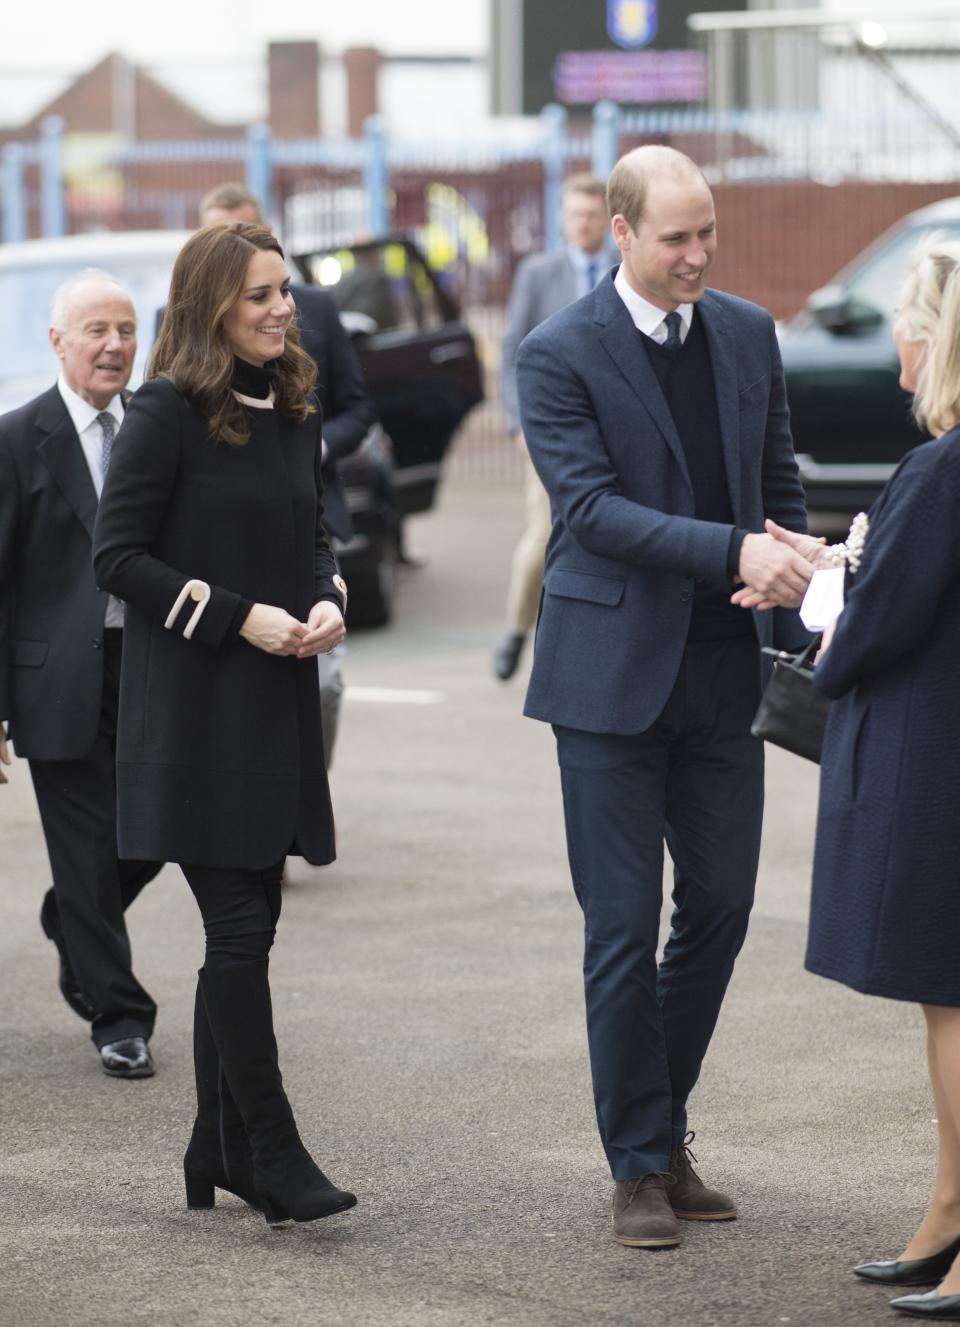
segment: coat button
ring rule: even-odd
[[[99,638],[95,638],[92,642],[93,648],[98,650],[102,648],[102,643]]]
[[[681,592],[681,602],[685,603],[690,601],[692,597],[692,592],[688,591]]]

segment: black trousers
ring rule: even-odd
[[[107,629],[104,634],[104,680],[100,722],[94,748],[80,761],[29,761],[52,872],[53,887],[44,900],[43,915],[49,929],[60,929],[79,984],[99,1012],[90,1033],[97,1047],[131,1036],[151,1037],[156,1015],[156,1004],[133,975],[130,945],[123,910],[161,869],[161,863],[119,860],[117,855],[115,750],[122,638],[122,631]]]
[[[748,731],[760,693],[757,643],[752,636],[688,645],[674,689],[659,719],[643,734],[609,735],[556,727],[569,859],[575,891],[585,918],[584,973],[588,1035],[598,1127],[614,1179],[621,1180],[667,1170],[670,1152],[682,1142],[687,1126],[686,1101],[697,1079],[748,924],[758,862],[763,806],[763,744]],[[665,840],[675,865],[671,932],[658,965],[657,956]]]

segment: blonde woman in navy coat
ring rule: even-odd
[[[924,1220],[895,1260],[862,1264],[854,1270],[864,1279],[890,1286],[933,1285],[936,1289],[895,1299],[892,1306],[910,1315],[960,1322],[960,774],[960,244],[931,240],[914,258],[894,330],[904,388],[915,393],[915,412],[935,439],[909,452],[872,510],[859,571],[848,579],[847,600],[833,639],[815,672],[816,687],[834,699],[824,746],[807,968],[865,993],[919,1003],[926,1019],[929,1068],[938,1123],[938,1163],[932,1197]]]
[[[318,865],[334,858],[333,822],[323,758],[315,656],[342,641],[345,591],[322,526],[321,421],[312,393],[316,367],[299,345],[283,251],[270,232],[253,224],[234,223],[204,228],[189,240],[176,261],[166,313],[144,385],[134,396],[116,440],[95,528],[94,559],[97,581],[127,605],[117,744],[118,839],[125,857],[179,862],[201,910],[207,945],[196,997],[194,1035],[198,1112],[184,1167],[189,1207],[212,1207],[215,1187],[227,1188],[263,1210],[270,1223],[313,1220],[354,1205],[355,1197],[329,1182],[300,1141],[278,1068],[266,964],[280,910],[280,886],[285,855],[297,852]]]

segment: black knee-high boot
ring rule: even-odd
[[[268,963],[265,959],[200,970],[200,981],[204,1002],[226,1079],[244,1122],[253,1153],[255,1185],[266,1219],[272,1225],[291,1219],[300,1222],[313,1221],[355,1206],[356,1195],[337,1188],[312,1161],[298,1134],[279,1070],[268,977]]]
[[[208,1020],[201,987],[198,981],[194,1018],[194,1057],[197,1097],[197,1114],[183,1164],[188,1208],[213,1208],[215,1187],[231,1192],[259,1210],[254,1180],[252,1152],[241,1117],[222,1072],[220,1058]]]

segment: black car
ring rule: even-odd
[[[892,324],[910,253],[925,236],[935,231],[950,239],[960,239],[960,198],[950,198],[912,213],[882,235],[840,273],[831,284],[811,294],[803,311],[781,329],[781,344],[794,443],[810,508],[846,512],[869,507],[904,454],[924,439],[911,416],[910,398],[899,386],[899,364],[892,337]]]
[[[382,428],[369,437],[357,452],[339,463],[355,528],[355,538],[338,552],[351,593],[351,624],[374,625],[389,619],[395,559],[402,548],[403,517],[432,508],[445,454],[460,423],[483,398],[482,373],[473,336],[461,320],[457,299],[435,274],[415,244],[402,236],[382,240],[297,254],[292,258],[306,282],[324,287],[336,301],[342,321],[352,337]]]

